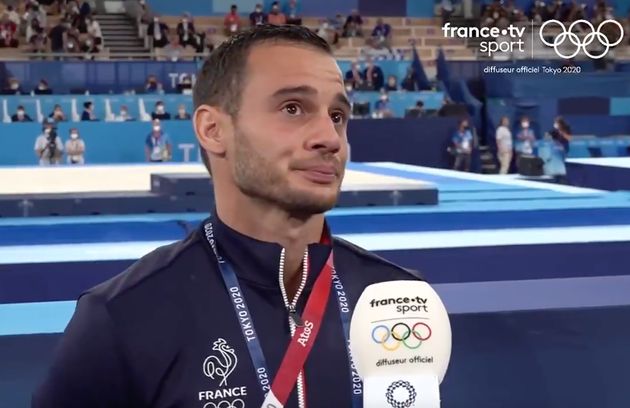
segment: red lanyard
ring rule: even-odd
[[[294,387],[314,344],[322,323],[332,285],[333,269],[333,254],[332,249],[326,262],[314,284],[312,292],[308,299],[302,318],[304,325],[297,327],[274,379],[271,390],[262,406],[267,407],[277,407],[278,402],[282,408],[286,403]],[[325,232],[320,242],[324,244],[330,243],[330,236]]]

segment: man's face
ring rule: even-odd
[[[283,44],[257,46],[250,52],[238,116],[232,120],[226,156],[228,160],[233,181],[243,194],[275,204],[289,212],[307,214],[321,213],[333,207],[337,201],[347,158],[347,142],[346,133],[349,108],[341,73],[333,58],[320,51],[302,46]],[[281,60],[291,61],[291,64],[276,64]]]

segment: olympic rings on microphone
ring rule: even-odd
[[[407,323],[399,322],[394,324],[391,328],[383,324],[375,326],[372,330],[371,337],[374,342],[381,345],[386,350],[391,351],[395,351],[402,345],[409,349],[415,349],[419,348],[423,341],[427,340],[432,336],[432,331],[428,324],[421,322],[416,322],[411,328]],[[389,340],[393,338],[393,343]]]
[[[584,20],[577,20],[572,23],[567,30],[565,26],[560,21],[552,19],[544,22],[540,28],[539,35],[542,42],[549,47],[553,47],[556,53],[560,58],[567,59],[573,58],[583,49],[585,54],[593,59],[598,59],[602,58],[609,52],[610,48],[620,44],[624,37],[624,31],[623,27],[618,21],[611,19],[605,20],[600,23],[596,31],[591,22]],[[620,31],[620,36],[618,40],[612,43],[609,42],[608,37],[601,32],[602,27],[609,23],[617,26]],[[546,40],[543,35],[544,29],[551,24],[559,25],[563,32],[555,37],[553,43]],[[573,32],[574,27],[579,24],[584,24],[588,26],[591,31],[584,38],[583,43],[577,34]],[[567,37],[572,44],[576,46],[576,51],[569,55],[565,55],[557,48],[564,43]],[[601,45],[605,47],[601,54],[592,55],[587,48],[596,38]]]

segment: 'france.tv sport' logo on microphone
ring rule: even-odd
[[[395,311],[403,315],[409,312],[420,312],[429,313],[428,302],[428,298],[423,298],[419,296],[413,297],[399,297],[395,298],[373,299],[369,302],[372,308],[383,306],[396,305]]]

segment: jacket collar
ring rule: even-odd
[[[245,235],[229,227],[221,221],[214,210],[210,217],[203,224],[211,222],[213,227],[214,235],[219,254],[231,263],[239,280],[253,284],[262,288],[280,292],[279,279],[279,264],[282,246],[276,243],[261,241]],[[332,248],[332,241],[328,243],[314,243],[308,245],[309,259],[309,272],[304,292],[310,292],[315,280],[319,275],[325,264]],[[202,231],[206,245],[210,246],[205,237],[202,225]],[[216,260],[214,255],[211,250],[213,260]],[[328,228],[326,223],[324,228]]]

